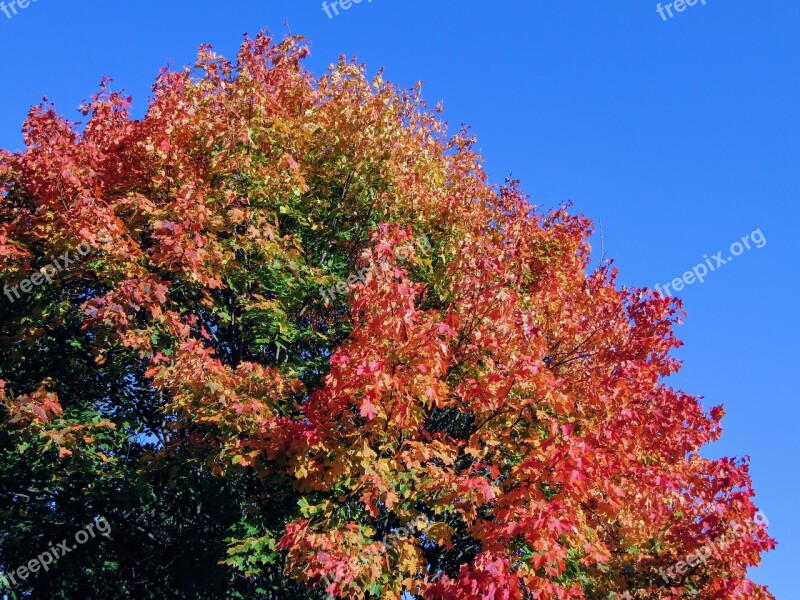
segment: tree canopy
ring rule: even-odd
[[[722,407],[704,410],[698,398],[671,386],[680,302],[644,290],[619,287],[612,263],[590,266],[592,223],[569,208],[536,209],[515,181],[491,184],[467,128],[450,134],[438,111],[426,108],[418,87],[404,91],[345,58],[317,79],[302,66],[309,49],[299,36],[276,42],[265,33],[245,40],[234,62],[203,46],[193,68],[161,71],[143,119],[130,116],[130,99],[106,82],[83,108],[84,123],[69,122],[46,102],[32,109],[24,125],[25,151],[0,153],[0,436],[0,570],[8,573],[99,517],[110,524],[110,539],[98,537],[6,592],[12,597],[61,598],[390,598],[460,599],[772,598],[746,574],[774,544],[757,514],[746,460],[703,458],[699,450],[721,436]]]

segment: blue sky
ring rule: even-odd
[[[718,254],[727,263],[680,291],[689,315],[679,334],[687,343],[678,355],[687,362],[675,384],[727,408],[724,440],[708,450],[708,455],[750,456],[759,502],[780,545],[753,575],[780,599],[796,597],[795,560],[800,559],[796,502],[798,490],[798,396],[790,386],[790,374],[798,372],[792,349],[800,336],[796,306],[798,268],[791,243],[797,239],[800,191],[800,4],[795,0],[706,0],[662,20],[653,1],[519,0],[488,2],[437,0],[365,0],[330,20],[317,0],[192,0],[117,2],[94,0],[38,0],[9,19],[0,11],[2,57],[0,99],[0,147],[17,150],[21,145],[20,126],[29,107],[45,95],[68,117],[78,120],[77,105],[95,91],[104,74],[134,96],[137,113],[142,113],[154,76],[169,59],[179,66],[191,62],[200,42],[211,42],[222,54],[233,55],[244,32],[254,33],[266,27],[281,35],[288,27],[312,41],[308,67],[318,75],[341,54],[357,55],[374,71],[384,66],[388,78],[407,87],[422,79],[430,105],[443,99],[450,124],[469,123],[478,137],[489,174],[499,183],[508,173],[522,180],[534,203],[550,207],[571,198],[576,209],[602,224],[606,255],[617,260],[621,284],[643,286],[668,283]],[[762,235],[731,261],[731,245],[759,229]]]

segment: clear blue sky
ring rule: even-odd
[[[793,380],[800,370],[792,350],[798,339],[796,247],[800,192],[800,1],[708,0],[663,21],[653,0],[508,0],[501,2],[434,0],[365,0],[330,20],[317,0],[188,0],[120,2],[94,0],[39,0],[9,19],[0,11],[1,85],[0,92],[0,148],[20,148],[20,127],[28,107],[46,95],[69,117],[78,120],[77,107],[107,74],[133,96],[140,115],[155,75],[169,58],[178,66],[192,61],[198,44],[208,41],[224,54],[233,55],[243,34],[267,27],[282,35],[287,20],[292,31],[309,37],[313,47],[309,67],[319,75],[339,54],[358,55],[373,71],[385,65],[387,77],[407,87],[419,80],[426,82],[425,95],[431,104],[444,99],[449,122],[472,124],[495,182],[510,174],[522,179],[534,202],[549,207],[571,198],[577,210],[602,223],[606,255],[616,259],[622,284],[644,286],[670,282],[721,250],[727,263],[731,244],[760,228],[767,245],[752,249],[680,292],[689,315],[679,334],[687,343],[679,355],[687,361],[677,384],[706,397],[708,405],[726,404],[725,435],[709,455],[750,455],[758,498],[781,545],[753,575],[780,599],[797,598],[798,521],[797,509],[800,411]]]

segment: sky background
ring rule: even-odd
[[[797,598],[800,520],[797,511],[800,408],[790,378],[797,375],[798,293],[796,248],[800,192],[800,3],[795,0],[708,0],[663,21],[653,1],[521,0],[490,2],[435,0],[365,0],[330,20],[317,0],[188,0],[120,2],[93,0],[39,0],[9,19],[0,11],[0,147],[15,151],[22,146],[20,128],[29,107],[46,95],[63,115],[78,121],[77,105],[94,93],[105,74],[134,97],[134,114],[142,115],[155,75],[169,60],[177,67],[192,62],[199,44],[209,41],[220,53],[233,57],[244,33],[268,28],[280,36],[289,29],[310,39],[312,54],[306,66],[318,76],[341,54],[360,57],[372,73],[385,66],[387,78],[408,88],[420,79],[430,106],[443,99],[452,130],[462,123],[471,125],[493,181],[519,177],[534,204],[550,208],[568,200],[602,227],[606,256],[616,260],[620,285],[651,287],[669,282],[721,250],[727,260],[731,244],[759,229],[768,243],[761,249],[754,247],[680,293],[689,316],[678,332],[686,344],[678,354],[686,363],[674,384],[706,398],[707,406],[726,404],[724,439],[705,453],[710,456],[750,456],[758,503],[780,545],[752,575],[757,582],[767,584],[778,599]]]

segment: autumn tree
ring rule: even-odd
[[[645,290],[618,287],[611,263],[590,269],[590,221],[563,208],[547,211],[534,209],[516,182],[490,184],[467,129],[450,135],[440,117],[421,102],[419,89],[401,90],[344,58],[318,79],[302,67],[308,50],[298,36],[276,43],[264,34],[245,41],[235,62],[202,47],[195,68],[160,73],[144,118],[131,118],[128,99],[107,82],[83,108],[84,123],[66,121],[47,103],[32,109],[24,125],[25,151],[0,154],[0,349],[0,567],[9,572],[99,516],[109,521],[112,538],[89,542],[9,592],[39,598],[394,598],[459,599],[770,598],[746,573],[773,544],[757,514],[746,460],[708,460],[699,451],[721,435],[722,408],[704,409],[696,397],[671,387],[680,304]]]

